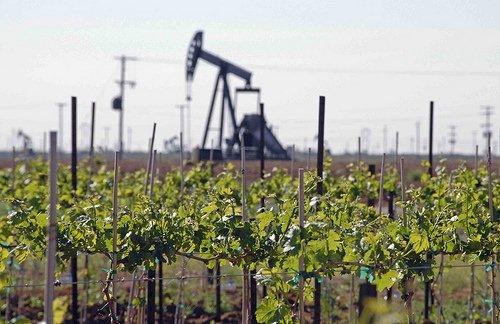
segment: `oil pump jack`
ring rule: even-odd
[[[232,134],[225,141],[226,146],[225,157],[230,158],[239,155],[240,147],[240,133],[242,131],[246,147],[255,147],[255,152],[258,152],[257,148],[260,140],[259,123],[261,117],[257,114],[249,114],[245,115],[241,123],[237,124],[234,101],[232,100],[230,88],[228,81],[228,75],[231,74],[245,81],[245,88],[236,90],[240,92],[260,92],[260,90],[251,87],[251,72],[203,49],[203,32],[198,30],[195,34],[189,45],[187,54],[186,63],[187,101],[191,101],[191,84],[193,80],[196,67],[199,59],[201,59],[219,68],[209,107],[209,111],[203,135],[199,156],[200,159],[207,159],[211,150],[206,148],[208,134],[214,109],[215,102],[219,85],[222,81],[222,92],[220,122],[218,130],[218,149],[216,154],[214,150],[214,157],[221,159],[223,154],[222,152],[224,128],[224,117],[226,106],[229,113],[232,127]],[[264,131],[265,143],[265,148],[270,158],[281,159],[288,159],[287,153],[270,129],[266,126]],[[238,149],[235,153],[234,149],[236,144]]]

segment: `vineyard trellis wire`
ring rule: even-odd
[[[228,278],[243,277],[243,274],[222,274],[220,275],[201,275],[173,276],[149,278],[145,277],[139,278],[129,278],[121,277],[115,281],[122,283],[127,282],[139,281],[143,282],[161,280],[173,280],[196,279],[205,279]],[[80,281],[76,282],[68,281],[61,281],[57,280],[54,282],[54,286],[72,285],[74,284],[78,285],[93,284],[104,284],[113,280],[102,280]],[[458,268],[481,267],[489,268],[497,265],[490,263],[483,263],[485,264],[461,265],[444,265],[443,268],[447,269]],[[3,288],[20,288],[41,287],[45,286],[45,283],[26,283],[22,285],[4,285]],[[422,266],[420,267],[411,267],[407,269],[409,270],[439,269],[441,266]],[[272,275],[301,275],[300,272],[276,272]],[[246,276],[250,277],[265,278],[271,276],[264,274],[249,274]],[[313,276],[321,273],[311,272],[303,273],[303,276]],[[390,270],[397,270],[395,267]]]

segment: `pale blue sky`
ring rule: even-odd
[[[423,139],[427,131],[428,100],[436,101],[436,148],[449,149],[441,144],[451,124],[458,126],[457,150],[472,152],[472,131],[479,131],[479,107],[486,104],[500,107],[500,1],[151,1],[0,1],[0,54],[1,88],[0,149],[12,144],[12,131],[21,128],[34,137],[35,147],[40,147],[42,132],[57,128],[57,111],[54,102],[68,101],[71,95],[79,96],[79,122],[88,122],[90,101],[95,100],[98,106],[96,136],[98,145],[103,144],[104,127],[111,127],[111,146],[116,140],[117,114],[110,109],[110,100],[119,91],[114,81],[119,75],[119,64],[112,57],[123,53],[146,59],[168,59],[171,64],[157,64],[146,60],[129,63],[128,75],[137,82],[137,87],[126,92],[125,125],[133,128],[132,148],[145,148],[152,123],[158,122],[159,139],[168,138],[179,131],[179,112],[174,106],[184,101],[184,60],[188,43],[196,29],[205,30],[205,48],[252,70],[254,85],[262,88],[269,122],[277,127],[278,136],[284,144],[311,145],[316,125],[318,95],[326,95],[326,139],[335,152],[355,149],[357,137],[364,126],[371,128],[370,151],[382,151],[382,128],[387,124],[391,149],[395,131],[400,131],[402,151],[409,150],[411,138],[415,135],[415,121],[421,120]],[[192,146],[199,144],[208,108],[210,93],[216,69],[200,61],[193,85],[192,121]],[[240,99],[239,113],[252,111],[254,106],[251,98]],[[495,142],[500,125],[500,109],[493,117]],[[66,113],[65,148],[69,148],[69,113]],[[242,85],[239,80],[231,79],[232,85]],[[406,71],[424,73],[398,73]]]

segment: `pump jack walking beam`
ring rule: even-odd
[[[226,106],[229,111],[232,127],[233,125],[233,133],[228,142],[227,152],[231,152],[235,144],[240,145],[239,134],[240,126],[237,124],[235,112],[227,77],[228,73],[234,75],[244,80],[247,88],[251,88],[251,72],[248,71],[228,61],[203,49],[203,32],[199,31],[195,33],[189,47],[186,62],[186,79],[188,83],[187,89],[191,89],[189,85],[193,79],[198,60],[202,59],[211,64],[220,68],[215,82],[215,86],[213,91],[206,124],[202,141],[202,149],[205,149],[215,103],[220,80],[222,82],[221,115],[219,131],[219,147],[222,148],[223,141],[224,121],[224,117]],[[187,93],[187,98],[191,98],[191,94]]]

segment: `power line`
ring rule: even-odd
[[[257,64],[245,64],[245,66],[261,69],[298,72],[321,73],[350,74],[369,74],[378,75],[382,74],[391,75],[402,75],[425,76],[441,76],[458,77],[467,76],[490,77],[500,77],[500,72],[494,71],[452,70],[380,70],[358,69],[325,68],[321,68],[302,66],[289,66],[279,65]],[[181,65],[186,64],[183,60],[168,58],[157,58],[139,57],[138,61],[149,63]]]

